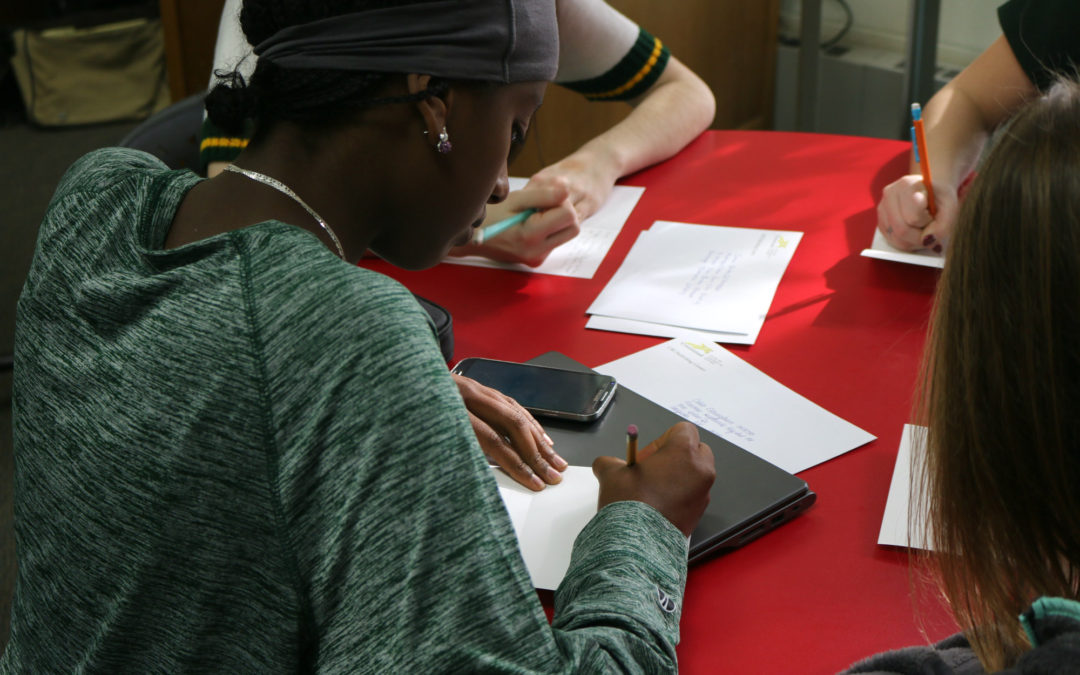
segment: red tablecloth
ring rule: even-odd
[[[807,514],[737,551],[691,568],[684,605],[679,660],[684,673],[829,673],[877,651],[940,639],[956,629],[947,612],[934,597],[913,608],[907,552],[879,547],[876,541],[902,427],[907,422],[938,271],[860,257],[875,231],[875,204],[883,186],[906,171],[909,143],[865,138],[773,132],[709,131],[671,160],[623,180],[625,184],[646,186],[646,191],[593,279],[576,279],[443,264],[423,272],[405,272],[377,260],[365,263],[447,308],[453,315],[456,339],[455,358],[482,356],[521,361],[554,348],[592,367],[659,343],[658,338],[585,330],[586,309],[614,273],[639,232],[657,220],[802,231],[804,236],[780,285],[756,345],[730,350],[793,390],[878,437],[868,445],[800,474],[818,494],[818,502]]]

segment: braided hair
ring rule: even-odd
[[[337,126],[345,121],[359,108],[392,103],[417,101],[442,94],[448,88],[445,81],[433,77],[427,89],[408,95],[379,98],[378,93],[389,77],[389,73],[303,68],[283,68],[271,62],[259,60],[248,82],[238,71],[214,73],[221,80],[206,96],[205,105],[209,119],[226,133],[249,136],[254,122],[253,143],[278,121],[288,121],[323,128]],[[284,28],[348,13],[394,5],[421,5],[430,0],[244,0],[240,16],[241,27],[250,44],[258,44]]]

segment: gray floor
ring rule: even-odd
[[[12,123],[0,126],[0,354],[11,354],[13,345],[16,301],[31,260],[38,226],[55,186],[65,170],[73,161],[90,150],[116,144],[135,124],[121,123],[62,129],[37,129],[25,123]],[[12,472],[13,468],[10,401],[11,373],[0,372],[0,652],[6,644],[9,632],[10,599],[15,575],[15,558],[12,511]]]

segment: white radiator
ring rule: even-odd
[[[816,111],[817,128],[812,131],[886,138],[908,138],[907,129],[910,123],[910,101],[903,101],[903,67],[905,56],[899,52],[858,45],[852,47],[834,48],[833,53],[821,52]],[[798,47],[781,44],[778,51],[774,104],[774,128],[778,130],[796,130]],[[938,68],[935,87],[940,88],[956,74],[956,68]]]

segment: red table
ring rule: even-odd
[[[679,661],[684,673],[830,673],[874,652],[943,638],[957,629],[936,595],[913,607],[907,552],[879,547],[876,541],[903,423],[907,422],[937,271],[858,256],[874,235],[876,202],[883,186],[906,171],[909,143],[864,138],[775,132],[709,131],[672,160],[624,179],[625,184],[646,186],[646,191],[593,279],[576,279],[443,264],[422,272],[404,272],[379,261],[366,263],[452,311],[456,336],[455,357],[480,356],[522,361],[554,348],[591,367],[654,345],[661,339],[585,329],[586,309],[614,273],[639,233],[657,220],[802,231],[804,235],[777,292],[756,345],[729,349],[788,387],[877,436],[878,441],[799,474],[818,495],[818,503],[804,515],[742,549],[691,567],[684,605]]]

